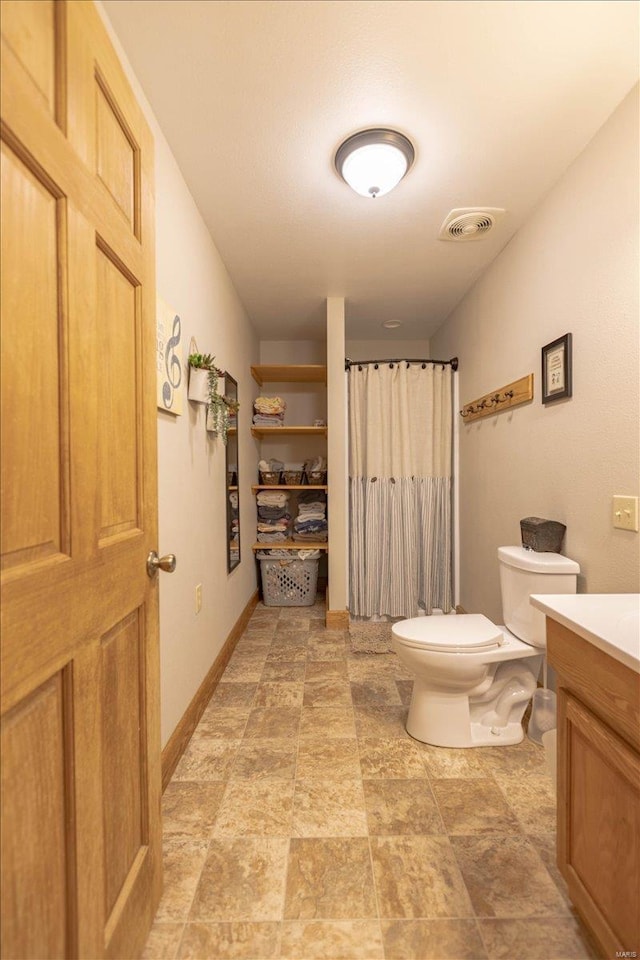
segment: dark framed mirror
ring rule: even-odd
[[[230,407],[226,449],[226,493],[227,569],[230,574],[240,562],[240,529],[238,453],[237,418],[238,385],[236,380],[225,372],[224,387],[224,395],[229,400],[235,401],[235,405]]]

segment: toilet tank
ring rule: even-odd
[[[535,647],[546,647],[546,630],[544,614],[529,603],[530,594],[572,594],[576,592],[577,578],[580,568],[575,561],[556,553],[538,553],[519,546],[498,547],[502,608],[505,626],[518,638]]]

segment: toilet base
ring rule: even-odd
[[[524,733],[521,721],[535,684],[535,673],[527,670],[522,674],[525,681],[521,689],[521,693],[503,724],[495,724],[496,715],[490,704],[484,704],[481,696],[470,702],[470,697],[459,693],[449,693],[434,690],[419,679],[415,680],[406,726],[407,733],[413,738],[421,742],[436,746],[455,748],[463,748],[485,746],[505,746],[521,743]]]
[[[486,746],[506,746],[518,744],[524,740],[524,730],[521,723],[509,723],[505,728],[489,728],[481,724],[471,724],[471,739],[467,742],[459,742],[455,744],[448,743],[434,743],[432,739],[428,741],[411,733],[408,721],[405,730],[414,739],[430,745],[445,747],[468,748]],[[494,734],[491,729],[496,730]]]

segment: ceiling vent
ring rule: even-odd
[[[448,214],[439,232],[439,239],[453,241],[467,241],[480,240],[492,229],[494,225],[505,213],[505,209],[495,208],[456,208]]]

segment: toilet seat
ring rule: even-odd
[[[395,623],[391,631],[402,643],[413,648],[443,653],[477,653],[499,648],[504,642],[505,638],[503,632],[485,616],[477,614],[459,614],[454,616],[438,616],[413,618]]]

